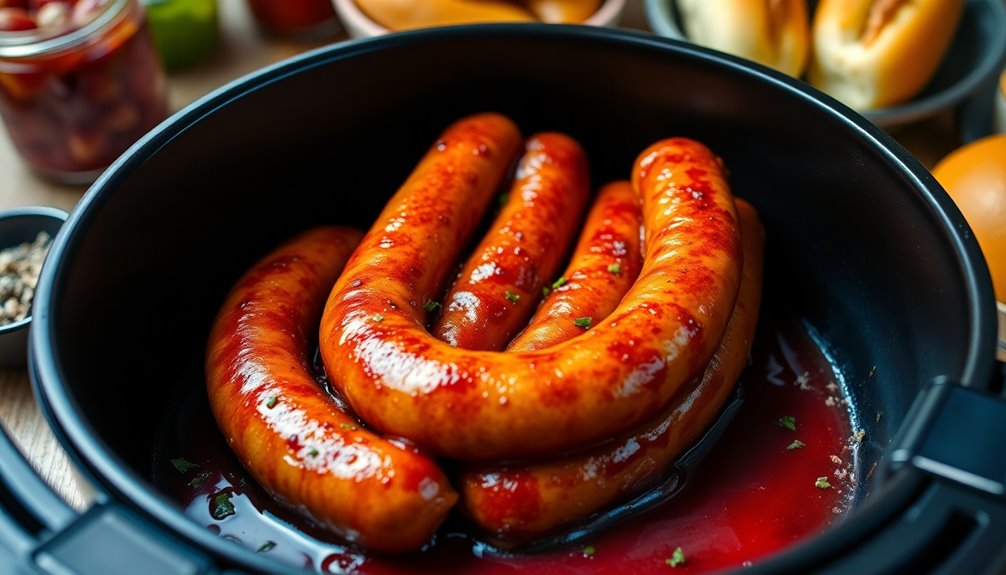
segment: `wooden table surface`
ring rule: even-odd
[[[221,28],[220,45],[210,60],[196,67],[168,76],[171,106],[176,110],[215,88],[256,69],[317,46],[324,42],[304,43],[263,36],[254,26],[242,0],[218,0]],[[27,372],[23,368],[0,370],[0,420],[27,458],[44,479],[69,503],[80,510],[88,504],[74,481],[66,454],[59,446],[41,415],[31,391]],[[49,205],[71,210],[85,191],[84,187],[59,186],[40,180],[21,163],[5,134],[0,139],[0,209],[32,205]],[[925,122],[899,129],[893,135],[925,164],[930,167],[944,155],[959,144],[953,114],[945,114]],[[629,0],[621,25],[629,28],[646,29],[642,0]]]

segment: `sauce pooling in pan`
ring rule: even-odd
[[[526,556],[501,556],[471,533],[470,527],[459,516],[450,518],[431,545],[416,553],[394,557],[370,553],[338,541],[277,504],[254,484],[223,441],[208,410],[200,375],[183,384],[191,392],[169,413],[155,461],[156,484],[176,499],[192,520],[225,538],[281,562],[323,573],[508,573],[525,568],[537,573],[664,572],[673,566],[676,573],[697,573],[754,563],[822,531],[843,518],[854,498],[855,486],[867,480],[857,458],[859,442],[865,439],[851,427],[848,407],[831,365],[800,320],[765,306],[751,364],[743,376],[745,403],[680,494],[657,510],[568,546]]]

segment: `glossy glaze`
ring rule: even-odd
[[[589,191],[589,174],[586,154],[575,140],[559,133],[541,133],[529,138],[517,167],[515,180],[507,195],[501,211],[467,261],[454,284],[444,298],[442,312],[437,317],[431,331],[438,338],[455,347],[477,350],[500,350],[525,324],[539,298],[542,287],[552,282],[575,236]]]
[[[326,295],[362,235],[354,229],[330,227],[314,229],[296,237],[261,260],[238,281],[219,312],[208,345],[206,367],[207,393],[215,418],[228,443],[259,484],[273,496],[346,539],[377,550],[398,551],[415,549],[429,540],[458,497],[437,464],[403,444],[390,442],[366,430],[317,384],[309,368],[309,351],[313,346],[313,335]]]
[[[529,351],[543,349],[579,335],[583,330],[574,323],[574,319],[586,317],[599,322],[613,311],[637,278],[642,265],[641,237],[642,217],[640,198],[627,180],[608,184],[601,189],[586,219],[577,245],[566,269],[555,281],[546,286],[547,294],[527,326],[506,348],[510,351]]]
[[[735,387],[737,381],[746,366],[756,327],[761,296],[764,230],[754,209],[746,202],[738,201],[737,211],[741,222],[744,263],[739,297],[723,338],[703,376],[681,394],[665,412],[642,428],[583,453],[544,463],[475,466],[461,469],[458,488],[463,512],[501,544],[509,545],[548,534],[558,528],[602,510],[641,492],[665,475],[675,461],[707,428]]]
[[[839,376],[809,332],[810,328],[787,309],[763,308],[751,362],[743,375],[745,400],[741,410],[677,497],[642,517],[574,544],[529,556],[498,557],[457,515],[449,519],[431,545],[418,552],[395,557],[369,552],[343,542],[270,498],[252,481],[221,439],[206,408],[200,376],[179,383],[189,393],[165,413],[165,437],[155,455],[156,484],[178,501],[186,516],[232,542],[282,563],[318,573],[413,574],[465,573],[482,575],[524,572],[546,575],[576,573],[702,573],[751,564],[815,535],[844,518],[858,484],[868,490],[868,469],[859,468],[858,444],[850,440],[850,410],[839,385]],[[236,512],[226,517],[213,517],[214,503],[218,497],[228,497]],[[672,570],[665,562],[677,546],[682,547],[687,563]],[[181,456],[197,466],[182,473],[168,462]],[[776,421],[786,415],[794,417],[796,431],[781,428]],[[816,477],[827,476],[833,488],[815,488]],[[786,449],[794,440],[802,441],[804,448]],[[586,545],[595,548],[593,555],[583,552]]]
[[[363,241],[330,295],[321,323],[320,349],[330,379],[363,419],[381,431],[403,436],[440,454],[464,460],[495,460],[546,455],[584,446],[627,430],[656,415],[687,382],[707,364],[721,338],[737,294],[740,272],[740,243],[732,197],[717,158],[699,142],[675,138],[654,145],[641,155],[632,180],[642,194],[647,237],[643,271],[618,308],[607,318],[578,337],[542,351],[516,353],[482,352],[454,348],[425,332],[423,308],[454,259],[468,208],[485,196],[478,166],[497,151],[484,143],[466,149],[466,161],[452,165],[452,176],[435,160],[438,154],[448,154],[451,147],[432,151],[393,198]]]

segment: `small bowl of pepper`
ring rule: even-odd
[[[25,207],[0,212],[0,367],[17,367],[26,364],[28,333],[31,318],[31,305],[40,271],[52,241],[68,216],[67,212],[51,207]]]

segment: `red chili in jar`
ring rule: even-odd
[[[64,183],[88,183],[142,135],[167,116],[166,81],[149,36],[142,6],[135,0],[28,0],[26,8],[0,8],[0,112],[11,140],[27,164],[42,176]]]
[[[332,0],[248,0],[248,5],[259,24],[271,31],[281,33],[296,33],[321,28],[328,28],[329,23],[334,25],[336,17]]]

